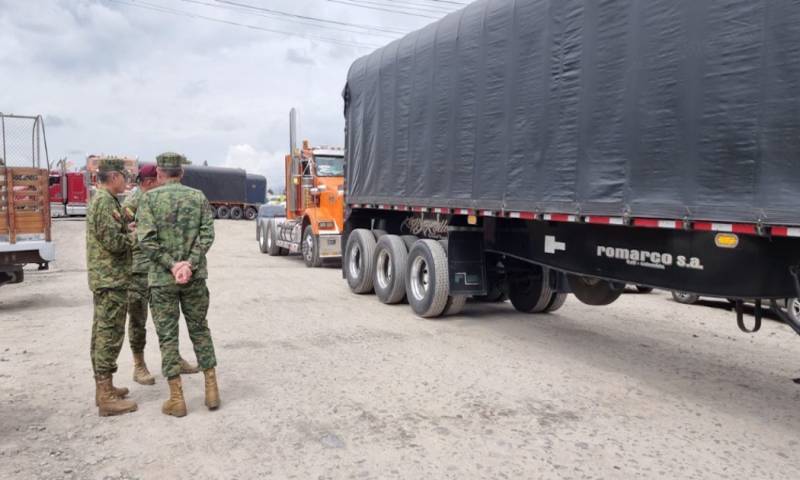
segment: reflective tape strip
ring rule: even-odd
[[[620,217],[604,217],[588,216],[585,221],[588,223],[599,224],[620,225],[624,225],[624,219]]]
[[[450,209],[448,208],[434,208],[433,211],[435,213],[445,214],[449,214],[450,213]]]
[[[406,211],[410,208],[409,207],[401,205],[395,205],[394,208],[394,210],[402,211]]]
[[[428,210],[427,208],[423,207],[412,207],[412,211],[417,212],[427,212]]]
[[[748,234],[757,234],[757,229],[755,225],[749,224],[732,224],[708,222],[694,222],[694,230],[705,231],[709,231],[729,233]]]
[[[509,212],[508,215],[509,218],[533,220],[536,218],[536,214],[532,212]]]
[[[662,220],[656,219],[638,218],[633,220],[633,225],[639,227],[653,228],[676,229],[683,229],[683,221],[677,220]]]
[[[474,210],[466,209],[455,209],[453,212],[453,213],[461,215],[472,215],[475,213]]]
[[[796,227],[779,227],[775,226],[777,227],[772,227],[772,234],[777,236],[790,237],[800,237],[800,228]]]
[[[479,210],[479,215],[484,216],[495,216],[495,212],[487,210],[481,210],[480,212]]]
[[[543,219],[547,221],[570,222],[576,222],[576,215],[560,214],[544,214]]]

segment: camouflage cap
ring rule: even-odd
[[[103,158],[98,161],[98,171],[103,172],[107,172],[116,171],[124,174],[126,173],[124,159],[109,157],[111,158]]]
[[[163,168],[175,168],[180,167],[187,163],[188,163],[186,157],[178,153],[172,152],[166,152],[157,156],[156,160],[157,162],[157,166]]]

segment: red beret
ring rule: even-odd
[[[151,178],[156,178],[157,174],[156,165],[152,164],[143,164],[139,169],[138,176],[140,179]]]

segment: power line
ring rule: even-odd
[[[406,11],[418,11],[426,13],[442,14],[454,11],[454,7],[452,6],[440,4],[418,3],[422,0],[349,0],[359,3],[363,3],[389,7]]]
[[[266,11],[252,11],[238,7],[226,5],[221,5],[199,0],[178,0],[186,3],[205,6],[243,14],[276,19],[279,21],[325,29],[362,35],[371,35],[386,38],[395,38],[405,32],[389,30],[382,31],[378,30],[362,30],[352,29],[340,26],[333,26],[317,23],[315,22],[326,22],[326,19],[304,20],[291,18],[287,18],[283,15],[270,13]],[[361,28],[374,28],[372,27],[358,27]]]
[[[316,17],[309,16],[282,11],[269,8],[251,5],[230,0],[214,0],[218,3],[229,5],[251,10],[270,13],[275,15],[319,22],[363,29],[396,34],[402,34],[407,33],[400,30],[385,27],[370,25],[363,25]]]
[[[405,11],[388,8],[355,2],[355,0],[327,0],[329,2],[369,9],[388,12],[401,14],[405,15],[432,19],[436,19],[440,18],[440,17]],[[377,4],[380,5],[386,5],[384,4]]]
[[[294,36],[329,43],[365,49],[373,49],[380,47],[377,45],[369,44],[309,34],[273,29],[216,18],[193,13],[152,4],[138,0],[134,3],[121,0],[105,0],[115,3],[167,14],[189,18],[198,19],[259,31],[290,36]]]

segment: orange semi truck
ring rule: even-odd
[[[272,256],[291,254],[302,254],[307,267],[320,267],[325,259],[341,259],[341,234],[344,223],[344,152],[342,148],[324,147],[311,147],[306,139],[300,150],[296,146],[296,112],[293,108],[290,113],[290,154],[285,157],[286,207],[285,217],[273,217],[260,224],[257,231],[261,251]]]

